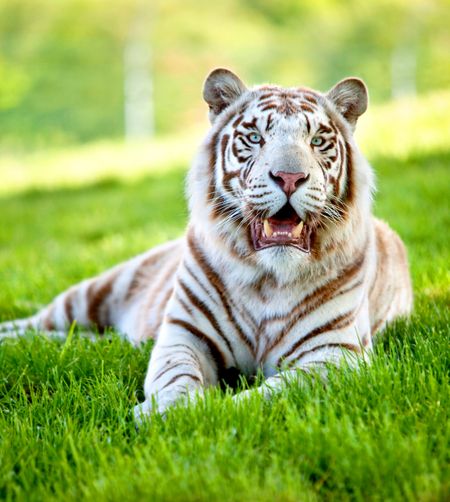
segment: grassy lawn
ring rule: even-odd
[[[377,109],[362,127],[361,142],[377,172],[379,189],[374,212],[389,221],[407,243],[415,288],[415,312],[410,320],[391,326],[376,346],[373,364],[357,372],[336,369],[328,386],[292,387],[268,404],[256,398],[244,407],[235,408],[227,391],[212,391],[198,407],[172,410],[164,422],[158,418],[136,433],[130,411],[142,397],[142,385],[152,344],[136,350],[113,334],[94,343],[75,335],[65,343],[30,336],[0,345],[0,500],[234,500],[238,501],[357,500],[448,500],[450,496],[449,427],[449,274],[449,150],[450,110],[443,108],[441,97],[434,96],[407,107],[409,116],[394,106]],[[181,234],[186,223],[186,209],[182,194],[186,162],[172,157],[163,169],[159,164],[142,175],[147,160],[131,157],[133,177],[103,178],[85,170],[95,168],[95,162],[81,162],[68,181],[62,156],[48,152],[37,159],[21,159],[22,179],[6,175],[0,197],[0,320],[30,314],[69,285],[152,246]],[[103,145],[102,150],[114,149],[108,161],[125,162],[126,155],[115,154],[122,147]],[[49,172],[42,171],[43,188],[39,188],[37,161],[43,170],[48,156]],[[86,159],[90,150],[82,148],[79,158]],[[61,174],[57,172],[56,158],[62,160]],[[3,172],[13,172],[9,158]],[[70,151],[71,163],[79,155]]]

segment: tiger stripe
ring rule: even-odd
[[[254,352],[254,344],[250,338],[244,333],[243,329],[237,321],[237,320],[230,305],[227,292],[217,272],[212,268],[194,240],[192,233],[188,234],[188,244],[194,258],[198,265],[205,275],[206,278],[213,287],[219,296],[223,307],[231,324],[234,328],[242,341]]]
[[[179,326],[187,332],[202,342],[206,345],[218,370],[222,368],[226,367],[226,360],[225,356],[217,344],[217,343],[207,336],[201,331],[196,328],[195,326],[188,322],[183,320],[169,317],[166,321],[170,324]]]
[[[319,335],[330,331],[340,329],[349,326],[354,319],[354,312],[350,311],[335,318],[327,322],[311,331],[300,339],[295,342],[279,359],[277,364],[278,366],[281,360],[285,360],[297,350],[297,349],[302,347],[306,342]]]
[[[230,341],[221,328],[217,319],[212,311],[207,307],[206,303],[202,302],[199,297],[195,295],[189,287],[181,280],[179,280],[179,284],[182,290],[185,294],[191,305],[193,305],[209,322],[216,332],[225,342],[229,351],[232,355],[234,360],[236,360],[231,342]]]

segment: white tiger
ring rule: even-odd
[[[366,358],[372,347],[373,336],[395,317],[408,314],[412,307],[412,292],[405,249],[399,237],[384,223],[371,216],[371,203],[374,180],[372,170],[354,142],[353,131],[358,117],[366,110],[368,99],[365,84],[355,77],[343,80],[325,94],[304,88],[285,88],[268,85],[247,89],[238,77],[226,69],[217,69],[208,76],[202,93],[210,108],[211,128],[188,176],[190,218],[186,237],[155,248],[92,279],[86,280],[58,296],[49,306],[30,318],[0,324],[1,336],[14,336],[30,328],[64,332],[74,320],[81,326],[94,327],[99,331],[110,325],[136,343],[156,337],[145,382],[145,401],[135,409],[139,418],[153,410],[163,413],[176,401],[200,395],[206,387],[215,385],[233,371],[250,376],[261,370],[267,379],[252,392],[272,393],[283,386],[289,378],[302,378],[302,372],[325,371],[325,364]]]

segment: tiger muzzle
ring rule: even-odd
[[[271,247],[280,246],[291,246],[309,254],[311,247],[311,227],[302,220],[290,204],[286,203],[281,210],[274,215],[266,219],[260,218],[255,220],[251,226],[251,233],[253,244],[256,251]]]

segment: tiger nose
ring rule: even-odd
[[[290,172],[278,171],[274,173],[270,172],[270,176],[282,189],[289,198],[298,188],[298,187],[308,179],[309,175],[303,172],[298,172],[294,173]]]

